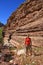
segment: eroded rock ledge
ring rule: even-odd
[[[32,40],[32,43],[37,45],[37,44],[41,45],[42,44],[43,46],[43,0],[28,0],[24,3],[14,12],[12,14],[7,21],[7,24],[4,29],[5,33],[5,35],[4,39],[5,43],[7,42],[5,41],[6,39],[8,43],[9,35],[11,35],[10,43],[11,43],[15,44],[16,43],[11,41],[15,41],[14,40],[19,43],[22,43],[18,41],[20,40],[23,41],[22,44],[24,42],[23,38],[24,40],[24,36],[25,38],[28,33]]]

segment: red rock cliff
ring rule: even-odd
[[[4,41],[6,39],[8,43],[9,34],[10,35],[11,35],[10,43],[16,43],[15,42],[16,40],[17,43],[24,43],[24,39],[27,34],[29,34],[30,38],[31,36],[32,43],[37,45],[37,44],[41,45],[43,42],[43,0],[27,0],[25,3],[21,4],[21,6],[14,12],[12,14],[7,21],[7,24],[5,29],[4,27],[5,33]],[[14,41],[14,40],[15,40],[15,41]],[[13,42],[12,42],[12,41],[13,41]]]

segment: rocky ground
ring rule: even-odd
[[[32,46],[32,51],[36,52],[35,53],[35,56],[33,52],[31,56],[30,55],[26,56],[25,53],[25,48],[20,48],[18,49],[14,47],[3,46],[1,47],[0,48],[0,65],[43,65],[43,46],[39,47],[41,46],[37,47]]]

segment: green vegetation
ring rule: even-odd
[[[2,36],[2,28],[0,28],[0,39]]]
[[[0,30],[0,43],[3,44],[3,40],[2,31],[3,31],[1,27]]]
[[[16,50],[16,48],[14,47],[9,47],[10,50]]]

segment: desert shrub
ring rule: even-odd
[[[3,44],[3,40],[2,31],[3,31],[1,27],[0,30],[0,44]]]
[[[5,54],[4,59],[5,62],[8,62],[13,59],[11,54]]]

